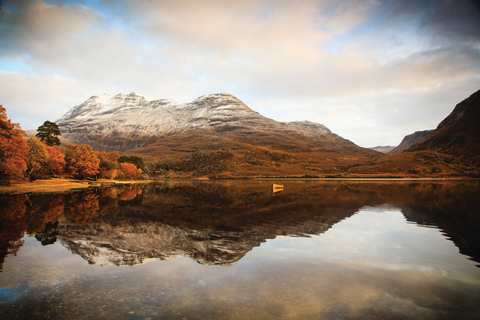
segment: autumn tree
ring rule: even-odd
[[[53,176],[61,176],[64,174],[65,170],[65,156],[62,151],[61,151],[59,146],[47,146],[48,156],[49,154],[50,165],[49,170],[50,168],[50,174]]]
[[[27,139],[27,144],[29,149],[27,159],[27,177],[31,180],[41,179],[48,177],[50,169],[49,156],[46,144],[45,144],[38,139],[34,137]]]
[[[122,155],[118,160],[119,163],[131,163],[135,165],[135,166],[143,171],[144,169],[144,163],[142,158],[137,156],[132,156]]]
[[[38,127],[36,137],[47,144],[49,146],[58,146],[60,145],[60,141],[58,137],[59,136],[61,135],[58,125],[56,123],[48,121],[45,121],[42,125]]]
[[[113,179],[116,177],[119,167],[120,167],[118,161],[119,157],[120,157],[117,151],[112,151],[114,152],[107,153],[104,151],[98,154],[99,160],[100,158],[99,169],[99,177],[102,178],[109,179]]]
[[[85,144],[81,145],[69,145],[65,151],[66,171],[71,174],[76,178],[83,179],[94,178],[98,175],[99,171],[99,166],[100,160],[97,155],[97,152],[94,151],[91,146]]]
[[[137,168],[134,164],[130,163],[120,163],[121,169],[119,173],[119,177],[125,179],[136,179],[140,178],[142,171],[141,169]]]
[[[15,181],[24,180],[24,174],[27,168],[26,162],[27,158],[28,149],[26,141],[22,138],[26,135],[19,125],[10,121],[7,117],[6,111],[4,107],[0,104],[0,181]]]

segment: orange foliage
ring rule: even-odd
[[[128,163],[120,163],[121,169],[119,173],[119,177],[121,178],[128,179],[135,179],[140,178],[140,176],[142,172],[142,170],[137,168],[134,164]]]
[[[19,181],[24,180],[24,174],[27,168],[26,162],[28,151],[27,142],[22,138],[26,135],[25,133],[18,124],[12,123],[8,120],[5,108],[0,104],[0,181]]]
[[[65,168],[65,155],[61,152],[60,147],[56,146],[50,147],[49,145],[47,148],[50,161],[50,169],[52,174],[54,175],[61,176],[64,174]]]
[[[50,205],[48,209],[45,213],[45,221],[48,222],[56,221],[62,215],[64,211],[64,199],[61,195],[51,200]]]
[[[91,178],[95,178],[99,172],[99,166],[100,160],[97,155],[97,152],[94,151],[91,146],[83,144],[85,145],[69,145],[66,150],[65,155],[66,165],[67,171],[76,177],[82,179]]]
[[[99,216],[99,196],[95,194],[79,194],[81,195],[76,195],[70,200],[65,208],[65,216],[68,221],[76,224],[83,225],[87,224],[93,217]]]
[[[131,188],[126,188],[122,189],[120,194],[119,196],[119,200],[124,201],[128,200],[132,200],[142,193],[142,189],[139,187],[135,187]]]

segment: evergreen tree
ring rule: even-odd
[[[56,123],[48,121],[45,121],[44,124],[38,127],[36,137],[47,144],[49,146],[58,146],[60,145],[60,141],[58,137],[59,136],[61,135],[58,125]]]

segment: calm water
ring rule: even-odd
[[[284,191],[272,193],[270,181],[170,182],[122,188],[106,188],[61,194],[33,195],[0,199],[0,319],[315,319],[480,319],[480,182],[436,182],[300,181],[284,180]]]

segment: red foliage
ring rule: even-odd
[[[71,222],[76,224],[83,225],[87,224],[93,218],[99,216],[99,196],[95,194],[82,194],[73,196],[65,207],[64,211],[67,221]]]
[[[127,187],[121,190],[119,197],[119,200],[125,201],[128,200],[132,200],[136,198],[137,196],[138,195],[142,193],[142,189],[140,187],[136,186],[134,187]]]
[[[119,177],[125,179],[139,179],[142,172],[142,170],[137,168],[134,164],[128,163],[120,163],[121,169],[119,173]]]
[[[67,172],[71,174],[77,178],[83,179],[90,178],[95,178],[99,172],[99,166],[100,160],[97,155],[98,153],[93,150],[91,146],[83,144],[85,145],[69,145],[65,153],[65,156]]]
[[[49,145],[47,148],[50,162],[50,166],[51,172],[54,175],[61,176],[64,174],[65,168],[65,155],[61,152],[60,147],[56,146],[50,147]]]
[[[25,179],[24,174],[27,168],[26,162],[28,151],[27,142],[22,138],[26,135],[25,133],[18,124],[12,123],[8,120],[5,108],[0,104],[0,181],[21,181]]]

